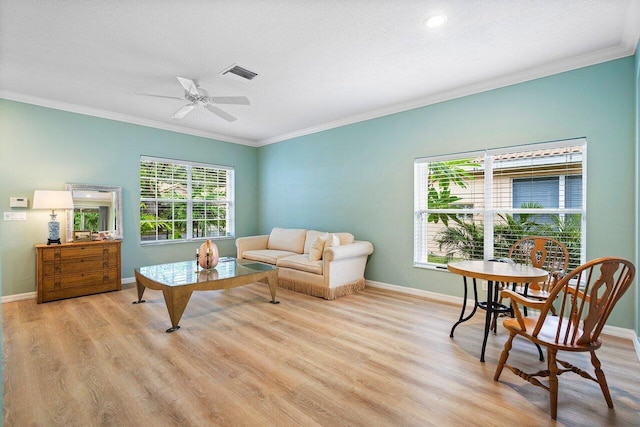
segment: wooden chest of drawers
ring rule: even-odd
[[[37,303],[93,294],[121,289],[121,241],[109,241],[70,243],[59,245],[36,245],[37,257],[36,273],[37,287]]]

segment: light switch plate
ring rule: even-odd
[[[4,220],[7,221],[26,221],[27,217],[26,212],[4,212]]]

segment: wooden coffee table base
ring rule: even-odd
[[[178,324],[190,299],[191,295],[194,291],[217,290],[233,288],[260,281],[268,281],[269,288],[271,295],[271,303],[276,304],[280,302],[276,300],[277,280],[277,268],[269,271],[258,271],[254,273],[241,275],[229,278],[208,280],[183,285],[173,286],[157,282],[144,276],[136,270],[135,274],[138,298],[133,304],[137,304],[145,302],[142,298],[146,288],[162,291],[171,322],[172,327],[166,330],[167,333],[172,332],[180,328]]]

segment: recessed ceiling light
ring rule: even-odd
[[[448,18],[446,15],[435,15],[425,20],[425,24],[430,28],[435,28],[440,26],[447,22]]]

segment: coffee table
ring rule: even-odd
[[[202,269],[198,267],[196,261],[186,261],[142,267],[134,270],[138,296],[138,300],[132,303],[137,304],[145,302],[142,298],[146,288],[162,291],[172,326],[165,331],[169,333],[181,328],[178,324],[189,301],[193,291],[229,289],[267,279],[271,296],[271,303],[278,304],[276,300],[277,278],[278,271],[276,266],[249,261],[239,261],[233,258],[222,258],[214,269]]]

